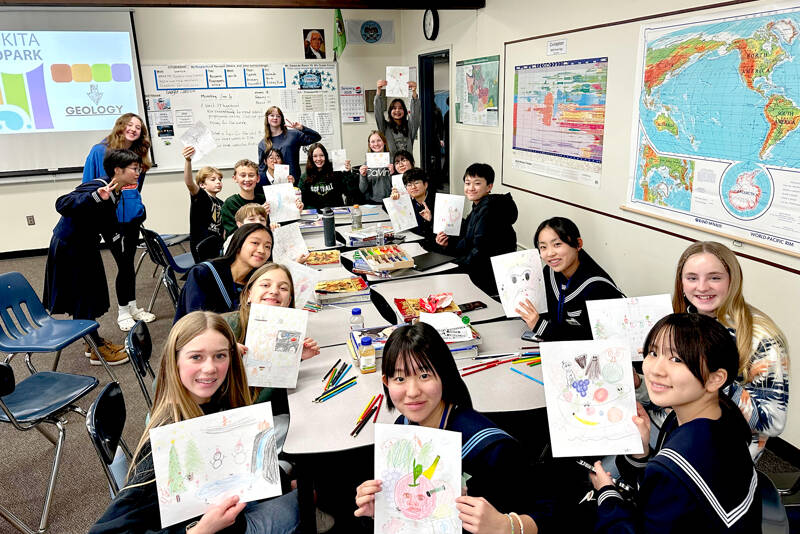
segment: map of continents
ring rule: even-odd
[[[796,11],[764,15],[736,17],[711,23],[690,25],[674,31],[664,30],[645,37],[643,74],[639,111],[638,161],[633,192],[634,199],[655,205],[687,212],[691,210],[691,196],[695,176],[693,159],[702,158],[731,164],[718,178],[720,201],[729,215],[742,220],[756,218],[770,207],[773,192],[772,179],[763,165],[800,170],[800,60],[799,16]]]

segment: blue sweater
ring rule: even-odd
[[[141,192],[146,173],[142,173],[139,177],[137,186],[121,190],[121,197],[117,207],[117,217],[120,223],[124,223],[131,222],[137,219],[144,220],[145,214],[145,210],[141,196]],[[102,178],[106,177],[106,173],[103,167],[103,161],[108,147],[105,139],[99,143],[93,146],[88,155],[84,165],[82,182],[85,183],[98,178]]]
[[[321,140],[321,134],[310,128],[304,125],[303,130],[287,129],[286,133],[272,137],[272,147],[280,150],[283,156],[283,163],[290,166],[290,174],[295,178],[295,184],[298,184],[301,176],[299,152],[301,147],[317,142]],[[271,185],[266,176],[266,163],[265,159],[267,150],[265,142],[262,138],[258,145],[258,152],[259,184],[263,186],[267,185]]]

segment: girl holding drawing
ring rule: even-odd
[[[264,158],[264,167],[263,171],[266,178],[266,183],[262,185],[270,185],[275,183],[275,165],[285,164],[282,153],[278,148],[273,147],[266,151]],[[288,183],[294,184],[295,180],[294,176],[291,173],[287,178]]]
[[[302,193],[302,200],[305,207],[320,209],[327,207],[334,207],[343,206],[343,197],[348,197],[346,204],[350,204],[351,191],[357,188],[352,182],[353,176],[349,159],[345,163],[345,171],[334,171],[326,149],[321,143],[314,143],[308,147],[308,158],[306,166],[306,170],[301,179],[299,187]]]
[[[264,123],[265,131],[264,138],[258,143],[258,163],[259,185],[268,185],[265,169],[267,165],[266,158],[269,154],[270,149],[275,148],[279,149],[286,164],[290,166],[290,175],[294,177],[300,176],[299,153],[301,147],[321,140],[321,135],[312,129],[300,123],[286,120],[280,108],[276,106],[271,106],[266,110]]]
[[[400,415],[394,424],[411,424],[462,432],[462,470],[469,475],[466,485],[468,495],[455,498],[464,529],[471,533],[508,532],[511,524],[516,533],[523,526],[526,533],[535,533],[548,514],[541,510],[530,512],[531,508],[541,508],[541,503],[533,503],[528,487],[522,487],[525,476],[509,477],[510,472],[519,474],[527,463],[522,447],[514,438],[498,428],[488,419],[473,409],[469,392],[444,341],[433,327],[425,323],[400,327],[391,334],[385,345],[382,360],[382,378],[387,407],[391,410],[398,409]],[[355,516],[373,517],[376,495],[382,491],[382,480],[368,480],[357,487]],[[502,513],[498,510],[515,510],[529,510],[526,514]]]
[[[155,479],[149,432],[153,428],[229,409],[250,405],[251,400],[242,360],[235,356],[237,348],[234,336],[224,320],[218,314],[197,311],[185,316],[174,325],[165,345],[157,378],[157,384],[150,420],[134,453],[134,461],[129,470],[126,484],[91,530],[91,534],[133,532],[186,532],[190,534],[223,533],[291,532],[298,526],[298,506],[295,491],[268,501],[241,503],[238,496],[233,496],[210,508],[196,521],[179,524],[162,530],[160,525],[159,502]]]
[[[249,278],[251,272],[271,260],[273,238],[271,230],[261,224],[250,223],[240,226],[233,235],[224,255],[218,258],[195,265],[188,273],[186,282],[182,288],[176,310],[175,321],[192,311],[198,310],[213,311],[219,313],[229,312],[238,309],[240,291]]]
[[[386,107],[385,98],[381,91],[387,86],[387,80],[378,80],[376,93],[374,101],[374,112],[378,130],[386,137],[392,158],[400,150],[406,150],[413,153],[413,146],[421,121],[421,114],[420,101],[417,94],[417,82],[407,82],[412,95],[412,104],[411,119],[404,101],[400,98],[396,98],[389,104],[388,116],[384,115]]]
[[[599,516],[594,532],[644,532],[648,533],[707,532],[761,532],[761,500],[758,496],[757,477],[748,449],[751,436],[750,428],[734,402],[723,392],[735,379],[739,370],[739,354],[733,338],[720,322],[701,314],[678,313],[666,316],[654,325],[644,343],[644,379],[651,399],[658,405],[673,407],[661,428],[655,448],[650,447],[650,419],[641,404],[633,420],[641,433],[644,455],[617,456],[617,465],[624,479],[639,487],[636,510],[623,499],[599,461],[595,463],[595,474],[590,474],[597,498]]]
[[[545,264],[543,269],[548,311],[540,314],[529,300],[523,301],[517,311],[531,330],[525,337],[546,341],[559,341],[593,339],[585,302],[591,300],[620,298],[624,296],[608,274],[601,268],[583,248],[583,241],[575,223],[564,217],[554,217],[541,222],[534,235],[534,244]]]
[[[738,368],[730,387],[730,397],[740,408],[752,431],[750,451],[754,461],[760,455],[769,436],[778,436],[786,425],[789,389],[788,378],[789,355],[785,336],[774,322],[764,313],[746,302],[742,294],[743,276],[738,260],[731,250],[718,242],[695,242],[683,252],[677,266],[673,299],[674,312],[693,312],[713,317],[734,333],[738,352]]]
[[[391,180],[391,175],[394,174],[394,165],[390,162],[386,168],[369,168],[366,163],[359,168],[359,188],[366,198],[366,201],[381,205],[383,199],[390,196],[392,187]],[[377,130],[372,130],[368,138],[368,152],[373,153],[379,153],[388,152],[387,147],[387,140],[383,133]]]

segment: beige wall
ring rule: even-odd
[[[451,91],[455,91],[455,61],[498,54],[502,55],[507,41],[690,7],[697,4],[688,0],[674,0],[658,10],[646,2],[627,1],[597,2],[586,0],[569,0],[560,3],[536,4],[527,0],[487,0],[487,8],[475,11],[440,11],[440,33],[435,42],[425,41],[421,29],[422,11],[402,11],[404,63],[414,63],[419,53],[451,47]],[[520,218],[515,226],[519,244],[531,248],[533,231],[543,219],[557,215],[569,217],[578,224],[589,252],[603,265],[627,294],[633,296],[671,291],[676,261],[688,241],[551,201],[497,184],[494,190],[498,192],[511,191],[519,208]],[[800,276],[747,259],[740,259],[745,277],[745,295],[748,301],[767,312],[789,336],[790,349],[800,347],[800,328],[797,320],[800,291]],[[502,127],[484,128],[451,124],[451,192],[459,192],[464,167],[475,161],[488,162],[499,174],[502,158]],[[790,421],[782,437],[796,446],[800,446],[800,419],[791,417],[800,407],[800,396],[796,393],[790,400]],[[763,257],[800,270],[800,260],[746,245],[735,250],[757,257]],[[714,239],[711,235],[646,218],[646,223],[697,239]],[[607,131],[605,139],[606,147],[615,142],[615,136]],[[794,371],[794,378],[800,380],[800,371]],[[630,216],[618,210],[613,215]],[[719,238],[730,247],[732,241]],[[596,55],[604,55],[601,46]]]

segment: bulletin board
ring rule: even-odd
[[[217,145],[211,153],[197,164],[228,168],[242,158],[257,160],[257,145],[264,136],[264,116],[268,107],[278,105],[287,119],[310,127],[322,135],[322,142],[328,150],[341,148],[342,142],[340,123],[337,68],[334,62],[267,63],[230,63],[142,65],[143,83],[156,165],[159,170],[174,171],[183,169],[181,136],[198,121],[208,126]]]

